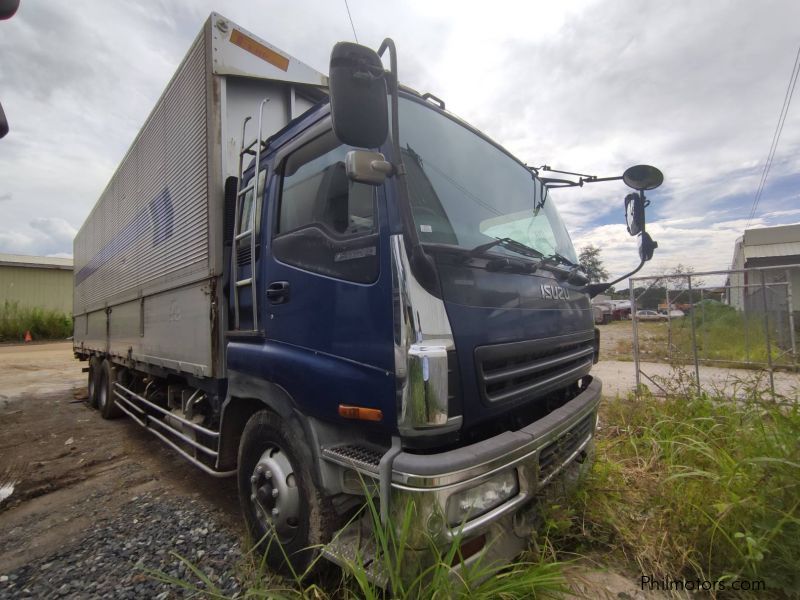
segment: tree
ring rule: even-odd
[[[608,279],[609,275],[603,265],[602,261],[599,256],[601,249],[590,244],[582,249],[579,256],[579,262],[582,269],[589,278],[590,282],[601,282]]]
[[[694,275],[695,271],[693,267],[685,264],[679,263],[674,267],[665,269],[662,276],[668,289],[673,290],[682,291],[688,289],[688,276],[692,276],[692,287],[698,289],[705,286],[705,280]]]

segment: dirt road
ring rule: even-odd
[[[0,345],[0,409],[5,407],[13,400],[28,395],[40,395],[62,390],[66,388],[83,385],[87,376],[81,372],[82,364],[72,358],[72,342],[59,342],[42,344],[18,345]]]
[[[122,598],[129,592],[140,597],[155,596],[167,588],[152,581],[135,565],[176,572],[181,562],[170,555],[170,550],[185,554],[189,547],[187,522],[197,521],[197,528],[225,537],[225,553],[242,538],[234,481],[210,478],[170,452],[153,437],[128,420],[107,421],[84,404],[86,375],[80,371],[85,364],[72,358],[70,343],[0,347],[0,499],[0,561],[0,596],[11,595],[42,597],[52,594],[81,597],[110,594]],[[164,544],[131,550],[127,557],[119,553],[136,538],[136,530],[147,539],[164,536]],[[200,563],[213,564],[216,559],[203,543]],[[231,571],[236,567],[235,557],[228,557],[226,568]],[[175,515],[185,513],[182,527]],[[90,580],[96,585],[90,590],[85,587]]]
[[[701,383],[704,390],[732,397],[740,397],[754,389],[759,390],[764,398],[768,397],[770,388],[769,375],[766,371],[721,368],[701,365],[699,369]],[[603,380],[603,393],[607,396],[624,396],[635,389],[636,368],[634,362],[626,361],[601,360],[591,372]],[[659,386],[663,387],[667,383],[674,386],[680,378],[683,386],[689,389],[695,373],[693,365],[685,365],[676,370],[666,363],[640,362],[641,383],[647,386],[654,394],[659,394]],[[775,392],[781,399],[800,401],[800,376],[787,372],[775,372],[773,376]]]

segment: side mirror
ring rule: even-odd
[[[3,138],[9,131],[9,125],[2,107],[2,104],[0,104],[0,138]]]
[[[627,227],[630,235],[635,236],[645,231],[645,207],[650,203],[645,199],[644,191],[655,189],[662,184],[664,178],[662,172],[655,167],[648,165],[635,165],[627,169],[623,174],[622,179],[627,186],[635,189],[639,193],[627,195],[624,202]]]
[[[627,229],[630,235],[635,236],[642,232],[645,226],[645,205],[644,200],[640,194],[636,193],[632,193],[627,195],[624,202],[625,208],[625,214]]]
[[[655,249],[658,247],[658,243],[653,240],[648,232],[643,232],[640,238],[639,251],[640,261],[645,262],[651,260]]]
[[[376,186],[383,184],[386,177],[392,173],[392,167],[391,163],[387,162],[383,154],[375,152],[363,150],[353,150],[346,153],[345,166],[347,176],[350,180]]]
[[[0,0],[0,20],[4,20],[9,19],[15,14],[19,6],[20,0]]]
[[[663,175],[660,170],[655,167],[648,165],[635,165],[627,169],[623,174],[622,179],[627,186],[639,191],[645,191],[654,189],[660,186],[663,182]]]
[[[348,42],[340,42],[335,45],[331,54],[329,83],[332,120],[335,135],[344,144],[365,148],[378,147],[384,143],[388,134],[388,121],[387,90],[384,67],[377,53],[366,47]]]

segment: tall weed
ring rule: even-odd
[[[60,311],[35,307],[21,307],[18,302],[5,300],[0,307],[0,341],[22,341],[29,330],[34,340],[49,339],[63,339],[72,335],[73,326],[71,317]]]
[[[795,595],[800,587],[800,411],[796,404],[783,405],[757,402],[755,393],[742,402],[701,395],[670,395],[664,400],[651,397],[610,400],[603,408],[595,464],[587,483],[567,505],[549,508],[548,521],[559,525],[551,530],[550,544],[580,552],[615,551],[622,560],[633,561],[643,573],[662,578],[700,578],[707,580],[759,579],[765,581],[768,589]]]

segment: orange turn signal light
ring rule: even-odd
[[[338,408],[338,412],[341,417],[352,419],[370,421],[382,421],[382,411],[378,409],[369,408],[340,404]]]

